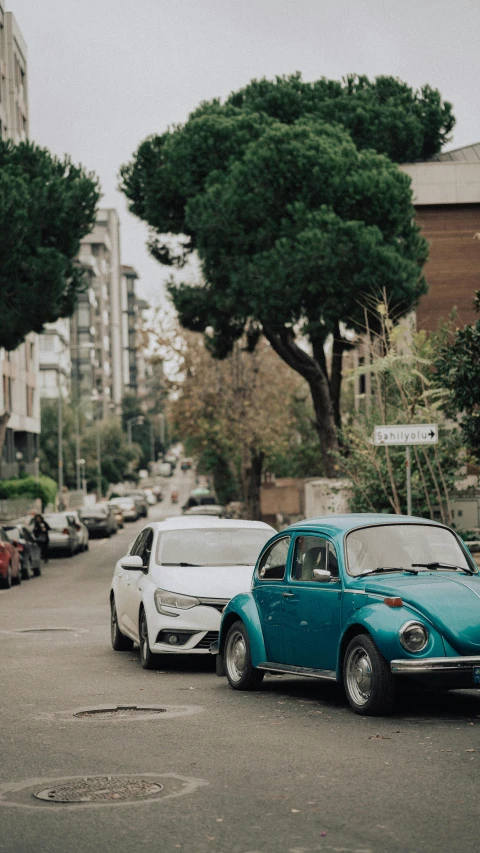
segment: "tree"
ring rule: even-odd
[[[86,461],[85,469],[88,489],[95,491],[97,487],[98,477],[98,446],[100,443],[100,450],[102,485],[102,494],[105,494],[109,484],[114,484],[133,477],[141,457],[141,449],[137,444],[128,445],[119,419],[111,418],[105,421],[94,422],[86,431],[82,438],[82,454]]]
[[[457,330],[454,336],[441,347],[435,363],[437,374],[437,380],[446,391],[445,408],[447,414],[454,418],[460,416],[460,424],[466,443],[478,460],[480,460],[480,319],[473,324]],[[480,310],[480,291],[477,291],[474,303],[477,314]]]
[[[77,294],[83,286],[82,270],[75,260],[82,239],[93,227],[100,193],[97,179],[80,166],[75,166],[67,156],[62,161],[30,142],[0,141],[0,296],[2,307],[2,321],[0,333],[0,346],[8,350],[15,350],[29,332],[41,332],[45,323],[71,315],[75,307]]]
[[[260,487],[264,470],[275,471],[275,466],[298,453],[302,438],[297,429],[294,407],[305,393],[304,383],[279,361],[266,340],[261,341],[252,354],[240,342],[236,342],[230,355],[220,362],[212,357],[199,334],[186,334],[181,380],[176,383],[174,398],[170,404],[172,416],[185,447],[196,455],[203,470],[212,474],[219,499],[224,502],[241,497],[247,518],[260,518]],[[317,466],[322,462],[317,458]]]
[[[13,351],[23,340],[29,332],[41,332],[44,324],[72,314],[75,307],[77,294],[83,286],[83,272],[75,260],[81,239],[93,226],[100,193],[97,179],[81,167],[73,165],[67,156],[62,161],[52,156],[48,151],[28,142],[15,143],[0,139],[0,302],[2,306],[2,321],[0,331],[0,347]],[[0,451],[3,444],[10,414],[7,410],[0,418]]]
[[[182,266],[192,251],[198,252],[205,281],[200,285],[170,283],[169,290],[183,326],[194,331],[214,330],[206,343],[217,358],[225,358],[244,333],[252,349],[263,333],[279,356],[305,379],[310,389],[326,476],[336,475],[343,351],[350,346],[344,329],[359,330],[363,322],[362,304],[385,291],[394,316],[400,316],[412,308],[427,287],[421,271],[428,250],[415,225],[409,178],[391,162],[432,154],[439,150],[453,124],[450,105],[442,103],[439,93],[425,86],[419,94],[393,78],[348,78],[343,84],[325,80],[306,85],[298,76],[255,82],[222,104],[217,101],[200,105],[184,125],[142,142],[131,163],[121,168],[122,184],[132,212],[149,223],[154,232],[149,249],[160,262]],[[328,340],[333,341],[329,360],[324,349]]]

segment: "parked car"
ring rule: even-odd
[[[143,492],[147,501],[147,504],[150,506],[156,505],[157,501],[157,498],[154,493],[152,488],[148,488],[143,489]]]
[[[251,591],[238,595],[227,605],[222,620],[219,641],[211,650],[218,654],[217,673],[226,675],[233,689],[250,690],[259,686],[266,670],[335,681],[343,685],[352,710],[364,715],[385,714],[393,709],[396,684],[403,679],[450,688],[480,688],[480,574],[474,561],[458,534],[441,524],[413,517],[367,514],[356,514],[312,519],[295,524],[275,536],[263,550],[256,564]]]
[[[140,510],[139,503],[135,501],[133,497],[128,497],[117,497],[109,499],[109,503],[112,507],[119,506],[123,513],[125,521],[136,521],[140,516]]]
[[[125,524],[125,518],[123,509],[120,505],[111,501],[108,501],[108,505],[111,510],[113,514],[118,528],[124,529]]]
[[[164,461],[159,464],[158,470],[159,474],[159,475],[164,477],[168,477],[172,476],[173,472],[172,465],[168,462]]]
[[[87,528],[90,536],[95,535],[106,537],[111,537],[118,529],[112,509],[107,503],[101,502],[84,508],[79,511],[80,516]]]
[[[177,517],[149,524],[138,536],[127,554],[117,562],[111,587],[111,640],[114,651],[130,650],[134,642],[140,643],[140,663],[147,669],[155,665],[155,654],[207,654],[211,643],[218,635],[221,612],[232,596],[249,588],[256,556],[274,531],[268,524],[252,521],[232,521],[195,517],[189,518]]]
[[[32,534],[22,521],[18,522],[5,524],[4,527],[10,540],[20,554],[21,570],[22,579],[26,580],[33,576],[39,576],[41,573],[42,562],[41,557],[41,549]]]
[[[4,528],[0,525],[0,587],[9,589],[14,584],[20,584],[22,580],[20,553],[10,539],[8,534]]]
[[[55,553],[64,552],[71,557],[78,551],[79,538],[74,521],[67,512],[59,512],[57,513],[44,513],[43,517],[49,526],[49,538],[48,551],[49,555]],[[34,518],[29,523],[28,528],[32,530],[34,523]]]
[[[162,489],[160,485],[154,485],[152,488],[152,492],[156,498],[157,502],[161,502],[163,499],[163,494]]]
[[[89,532],[87,527],[80,516],[79,511],[77,510],[68,509],[67,514],[72,520],[75,525],[78,536],[78,551],[85,551],[89,549]]]
[[[146,518],[148,517],[148,504],[147,499],[143,490],[131,490],[126,493],[126,497],[132,497],[135,501],[139,508],[139,516]]]

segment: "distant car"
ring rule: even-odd
[[[48,550],[49,554],[61,552],[65,552],[68,556],[72,557],[77,552],[79,543],[79,538],[75,523],[68,512],[60,512],[56,513],[45,513],[43,517],[49,526],[49,541]],[[31,523],[33,525],[33,519]]]
[[[109,504],[113,507],[116,505],[120,507],[123,513],[125,521],[136,521],[140,516],[140,507],[138,502],[136,502],[134,498],[129,496],[125,496],[121,497],[117,497],[109,499]]]
[[[160,485],[156,485],[152,487],[152,493],[155,495],[157,502],[161,502],[163,499],[163,494],[162,489]]]
[[[102,502],[86,507],[79,511],[79,515],[86,526],[90,536],[96,534],[106,537],[110,537],[117,532],[117,525],[112,510],[107,503]]]
[[[250,588],[251,578],[257,555],[274,532],[273,528],[263,522],[193,517],[188,519],[180,516],[147,525],[135,540],[128,553],[116,563],[110,594],[112,647],[117,651],[132,649],[134,641],[140,644],[140,662],[147,669],[155,665],[155,654],[208,654],[211,642],[218,637],[221,610],[236,593]]]
[[[342,684],[352,709],[360,715],[388,714],[393,708],[397,684],[403,679],[443,688],[480,688],[480,575],[477,565],[456,533],[445,526],[426,519],[365,513],[306,519],[279,532],[263,549],[255,568],[251,590],[234,597],[223,612],[219,642],[211,650],[218,653],[217,674],[225,674],[233,689],[252,690],[259,686],[266,671],[317,678]]]
[[[26,580],[32,576],[40,576],[42,564],[40,547],[27,527],[21,522],[4,524],[4,527],[10,540],[20,553],[21,569],[22,579]]]
[[[146,496],[143,490],[138,489],[136,490],[131,489],[126,493],[125,497],[132,497],[135,501],[139,507],[139,513],[140,517],[148,518],[148,504]]]
[[[181,463],[181,470],[184,471],[190,470],[192,467],[192,463],[191,459],[187,458],[184,458]]]
[[[145,495],[148,505],[153,506],[151,505],[156,505],[157,501],[157,498],[154,493],[152,488],[145,488],[143,491]]]
[[[124,513],[120,505],[111,501],[108,501],[108,505],[111,509],[113,513],[118,528],[124,529],[125,521]]]
[[[159,475],[164,477],[168,477],[172,476],[173,472],[172,465],[168,462],[164,461],[159,464],[159,469],[158,467]]]
[[[208,505],[203,505],[193,506],[183,510],[183,516],[215,516],[221,518],[228,517],[224,506],[213,504]]]
[[[20,584],[22,580],[20,553],[10,539],[8,534],[4,528],[0,526],[0,587],[8,589],[14,584]]]
[[[68,509],[66,513],[74,522],[78,536],[78,551],[85,551],[89,549],[89,532],[87,527],[80,516],[79,511],[77,510]]]

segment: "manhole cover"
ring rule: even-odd
[[[96,708],[83,710],[73,714],[77,718],[91,718],[100,719],[137,717],[145,715],[149,716],[166,713],[168,709],[155,706],[146,706],[127,705],[123,706],[118,706],[111,708]]]
[[[146,779],[122,777],[118,778],[108,777],[87,777],[80,781],[60,784],[34,793],[35,798],[46,801],[60,803],[89,803],[124,800],[144,799],[157,794],[163,790],[163,785]]]

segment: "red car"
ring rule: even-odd
[[[22,579],[21,574],[21,561],[19,552],[9,539],[7,532],[0,525],[0,585],[4,588],[10,588],[13,583],[20,584]]]

